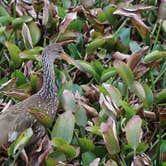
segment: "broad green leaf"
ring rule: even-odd
[[[86,45],[86,51],[89,55],[91,53],[98,48],[100,48],[104,45],[106,41],[105,38],[98,38],[94,40],[90,43]]]
[[[130,37],[131,28],[126,28],[124,27],[121,29],[120,30],[117,34],[117,36],[119,36],[122,43],[125,47],[129,47]]]
[[[65,112],[58,117],[55,124],[54,125],[53,129],[51,133],[51,136],[52,138],[57,137],[62,138],[68,143],[70,143],[72,139],[73,135],[74,126],[75,122],[75,119],[71,111],[67,111]]]
[[[21,59],[26,60],[34,60],[32,61],[36,60],[39,60],[38,54],[39,56],[40,54],[43,49],[42,47],[34,47],[34,48],[20,52],[19,56],[20,56]]]
[[[0,17],[5,16],[9,16],[9,14],[5,8],[1,5],[0,6]]]
[[[16,81],[16,85],[19,86],[20,86],[26,83],[26,78],[24,74],[19,70],[17,70],[11,74],[12,79],[13,78],[14,78],[18,79]]]
[[[141,140],[142,132],[141,127],[142,123],[142,119],[137,115],[136,115],[132,117],[127,123],[125,128],[127,141],[128,143],[134,151],[136,150]]]
[[[14,157],[15,161],[19,155],[28,142],[32,136],[33,134],[33,130],[31,128],[27,128],[29,129],[24,130],[14,142],[9,146],[8,151],[8,155]]]
[[[133,73],[129,67],[124,62],[120,61],[117,61],[117,59],[114,63],[114,67],[115,67],[118,73],[125,83],[129,86],[131,86],[132,85],[134,81],[134,77]]]
[[[152,91],[148,85],[146,84],[143,85],[143,86],[145,94],[145,103],[144,101],[145,106],[148,105],[146,106],[151,106],[153,103],[153,95]]]
[[[159,103],[163,103],[166,102],[166,89],[164,89],[160,91],[155,98],[155,102]]]
[[[134,41],[130,41],[129,46],[132,53],[133,53],[141,49],[141,47],[137,44],[138,43]]]
[[[49,116],[45,111],[38,109],[34,108],[30,108],[30,110],[28,112],[32,115],[43,125],[48,128],[52,127],[53,121],[51,117],[50,118],[50,114]]]
[[[77,20],[73,20],[69,25],[68,28],[72,30],[74,30],[80,32],[82,31],[83,27],[83,21],[79,19],[75,19]]]
[[[86,127],[86,130],[96,135],[101,136],[102,136],[102,135],[101,131],[100,126],[89,126],[91,127]]]
[[[114,67],[110,67],[112,68],[106,69],[104,70],[101,76],[101,80],[100,78],[101,82],[105,82],[106,81],[117,74],[117,72],[115,68]]]
[[[120,148],[119,143],[117,136],[116,129],[115,121],[110,117],[106,123],[101,123],[101,129],[103,137],[105,144],[106,147],[108,152],[110,152],[108,153],[112,155],[116,154],[120,152]]]
[[[25,46],[27,49],[32,49],[33,48],[32,37],[28,26],[24,23],[22,29],[22,35]]]
[[[66,90],[63,91],[62,102],[63,108],[67,111],[76,112],[77,108],[76,109],[75,99],[73,94],[72,91],[64,89]]]
[[[37,44],[39,41],[41,37],[41,33],[39,28],[37,24],[33,21],[31,22],[30,22],[26,25],[28,25],[32,40],[33,46]]]
[[[21,52],[19,48],[14,44],[9,42],[6,42],[5,44],[9,52],[11,59],[13,62],[16,68],[20,66],[21,62],[21,58],[19,56],[20,51]]]
[[[76,157],[76,150],[72,145],[66,144],[64,144],[60,146],[59,145],[58,150],[59,150],[65,154],[69,161],[70,160],[71,160]]]
[[[116,21],[117,23],[117,16],[112,13],[116,10],[116,7],[112,5],[110,5],[106,7],[103,9],[104,15],[105,13],[105,18],[110,22],[108,23],[115,24]]]
[[[85,110],[82,106],[78,105],[76,110],[75,115],[76,124],[79,126],[86,126],[87,122],[87,116]]]
[[[166,51],[160,51],[156,50],[154,51],[153,51],[145,56],[144,61],[146,63],[155,61],[161,58],[162,58],[166,57]]]
[[[136,113],[136,112],[127,102],[123,101],[119,102],[121,103],[121,105],[125,111],[126,113],[126,118],[129,119],[133,117]]]
[[[68,46],[69,52],[70,50],[70,55],[75,59],[80,59],[81,57],[81,55],[78,50],[75,44],[69,44]]]
[[[78,67],[83,71],[87,72],[92,75],[95,79],[99,80],[100,78],[98,74],[97,72],[96,74],[96,72],[92,65],[89,63],[85,61],[77,60]]]
[[[4,26],[6,26],[12,22],[13,18],[10,16],[1,16],[0,19],[0,24]]]
[[[89,165],[96,157],[94,153],[90,152],[86,152],[82,153],[81,159],[82,157],[83,166],[89,166]]]
[[[18,29],[17,30],[22,28],[23,23],[27,23],[31,21],[32,21],[32,17],[24,15],[25,16],[18,17],[12,20],[12,25],[14,29]]]
[[[76,150],[73,146],[68,144],[64,139],[56,137],[55,136],[52,140],[53,146],[56,147],[57,150],[64,153],[68,159],[73,159],[76,155]]]
[[[131,89],[132,89],[132,90],[144,103],[145,100],[145,96],[146,98],[144,89],[141,83],[137,81],[134,81],[134,82]]]
[[[122,97],[120,91],[118,89],[111,85],[103,83],[103,86],[107,91],[111,97],[112,101],[115,105],[120,106],[120,102],[122,99]]]
[[[65,19],[66,13],[65,9],[59,6],[57,6],[58,12],[58,16],[63,19],[64,17]]]
[[[92,140],[84,138],[78,138],[78,143],[80,146],[82,152],[91,151],[93,151],[95,149],[95,145],[93,144]]]

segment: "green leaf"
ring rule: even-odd
[[[76,124],[79,126],[86,126],[87,122],[87,116],[85,110],[82,106],[78,105],[75,113]]]
[[[95,149],[95,145],[93,144],[92,140],[91,140],[84,138],[78,138],[78,142],[80,146],[82,152],[91,151],[93,151]]]
[[[86,50],[87,54],[90,54],[91,53],[98,48],[100,48],[104,45],[106,41],[105,38],[98,38],[94,40],[90,43],[86,45]]]
[[[99,75],[95,70],[92,65],[85,61],[78,60],[76,61],[78,65],[79,66],[77,67],[83,71],[87,72],[93,76],[96,80],[100,80],[100,76]]]
[[[22,35],[25,46],[27,49],[32,49],[33,48],[32,37],[30,33],[29,27],[24,23],[22,29]]]
[[[31,128],[27,128],[29,129],[24,130],[14,142],[9,146],[8,151],[8,155],[14,157],[15,161],[23,149],[29,141],[33,134],[33,130]]]
[[[22,52],[21,51],[19,55],[21,59],[26,60],[34,60],[32,61],[36,60],[39,60],[38,54],[39,56],[40,54],[43,49],[42,47],[34,47],[34,48],[27,50],[26,50]]]
[[[123,27],[124,28],[121,28],[117,35],[118,36],[119,36],[122,43],[124,45],[127,47],[129,47],[130,37],[131,28],[127,28]]]
[[[6,26],[12,22],[13,18],[14,17],[8,16],[1,16],[0,19],[0,23],[4,26]]]
[[[142,129],[141,131],[142,119],[137,115],[133,116],[127,123],[126,128],[125,126],[126,136],[128,143],[134,151],[136,150],[141,140],[141,137],[142,133],[141,135]]]
[[[125,111],[126,113],[126,118],[129,119],[133,117],[136,113],[136,112],[127,102],[123,101],[119,102],[121,103],[121,105]]]
[[[86,127],[86,130],[96,135],[101,136],[102,136],[101,130],[99,126],[89,126],[91,127]]]
[[[120,106],[120,102],[122,99],[122,98],[121,94],[119,90],[113,86],[112,85],[103,83],[103,86],[107,91],[111,97],[112,102],[116,105],[119,106]]]
[[[32,115],[43,125],[48,128],[51,128],[53,123],[53,121],[49,114],[48,115],[45,111],[38,109],[34,108],[30,108],[30,110],[28,112]]]
[[[145,102],[145,92],[143,87],[141,83],[137,81],[134,81],[134,82],[131,89],[132,89],[133,92],[144,102]]]
[[[82,157],[83,166],[89,166],[89,165],[96,157],[94,153],[90,152],[84,152],[86,153],[82,153],[81,159]]]
[[[75,119],[71,111],[67,111],[65,112],[58,117],[55,124],[54,125],[53,129],[51,133],[51,136],[52,138],[55,137],[63,138],[67,143],[70,143],[72,139],[73,135],[74,126],[75,122]]]
[[[66,88],[63,92],[62,101],[63,108],[67,111],[76,112],[77,108],[76,109],[75,99],[73,94],[70,90],[66,90]]]
[[[37,44],[39,41],[41,37],[41,33],[39,28],[37,24],[33,21],[31,22],[30,22],[26,25],[28,25],[32,40],[33,46]]]
[[[70,158],[70,160],[76,157],[76,150],[73,146],[68,144],[64,139],[55,137],[52,139],[53,146],[57,148],[57,150],[64,153],[69,160]]]
[[[65,9],[59,6],[57,6],[58,12],[58,16],[63,19],[64,17],[65,19],[66,13]]]
[[[166,102],[166,89],[162,89],[157,95],[155,98],[155,102],[159,103],[163,103]]]
[[[9,14],[5,8],[1,5],[0,6],[0,17],[5,16],[9,16]]]
[[[20,86],[26,83],[26,78],[24,74],[19,70],[17,70],[11,74],[12,79],[13,78],[17,78],[16,83],[17,86]]]
[[[146,84],[143,85],[143,86],[145,94],[145,100],[144,105],[147,106],[151,106],[153,103],[153,95],[152,91],[148,85]]]
[[[73,20],[69,25],[68,28],[72,30],[74,30],[80,32],[82,31],[83,27],[83,21],[79,19],[75,19],[77,20]]]
[[[153,51],[145,56],[144,61],[146,63],[155,61],[161,58],[162,58],[166,57],[166,51],[160,51],[156,50],[154,51]]]
[[[5,43],[5,44],[9,52],[11,59],[13,62],[16,68],[20,66],[21,62],[21,58],[19,56],[20,50],[15,44],[8,42]]]
[[[110,117],[107,122],[108,123],[101,123],[101,129],[103,136],[103,137],[105,144],[106,147],[108,152],[109,152],[109,154],[113,155],[119,153],[120,151],[119,142],[117,137],[116,128],[115,121]]]
[[[104,70],[101,76],[101,82],[105,82],[106,81],[117,74],[117,72],[115,68],[114,67],[110,67],[112,68],[106,69]]]
[[[126,84],[129,86],[131,86],[133,84],[134,80],[134,75],[130,68],[125,63],[121,61],[117,61],[117,59],[114,63],[114,67],[115,67],[118,73]]]

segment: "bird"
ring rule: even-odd
[[[39,109],[44,111],[50,116],[53,121],[54,119],[57,111],[58,105],[57,93],[58,91],[57,87],[55,83],[54,68],[54,60],[57,59],[63,59],[61,58],[65,53],[60,43],[52,43],[45,47],[42,53],[43,73],[43,83],[41,88],[38,92],[24,100],[16,104],[11,106],[6,110],[1,112],[0,115],[0,146],[5,145],[12,143],[13,140],[10,141],[10,136],[15,133],[15,137],[17,137],[26,129],[31,127],[33,131],[33,135],[30,141],[32,143],[31,144],[43,137],[45,135],[46,131],[45,127],[39,123],[40,122],[36,120],[34,116],[30,114],[28,110],[32,108]]]

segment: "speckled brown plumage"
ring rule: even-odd
[[[14,133],[18,135],[28,127],[32,127],[34,133],[31,142],[33,142],[37,140],[42,137],[45,133],[45,129],[28,111],[28,109],[33,108],[37,108],[47,112],[50,116],[54,119],[58,105],[57,96],[57,88],[55,84],[54,75],[54,70],[53,63],[56,58],[60,58],[60,56],[63,52],[63,51],[62,47],[58,44],[54,44],[47,46],[44,50],[42,54],[43,69],[43,73],[44,77],[43,85],[40,91],[32,96],[17,104],[10,107],[5,111],[1,113],[0,114],[0,145],[9,143],[8,142],[9,134]]]

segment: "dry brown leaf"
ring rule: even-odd
[[[37,148],[31,152],[30,157],[30,161],[31,165],[40,166],[44,161],[44,160],[47,156],[52,150],[52,148],[51,141],[50,141],[48,136],[46,135],[44,138],[39,140],[37,144]]]
[[[79,100],[79,104],[84,107],[85,110],[88,115],[92,117],[98,117],[98,113],[95,108],[92,107],[80,101]]]
[[[147,45],[146,47],[144,47],[137,51],[132,54],[132,55],[127,58],[127,65],[133,70],[140,61],[143,55],[149,48]]]
[[[67,15],[61,23],[59,29],[60,32],[63,33],[64,33],[70,23],[77,18],[77,12],[73,12],[68,14]]]
[[[122,53],[121,53],[118,51],[114,53],[113,52],[112,57],[117,60],[123,60],[121,61],[127,60],[130,56],[130,55]]]
[[[123,9],[118,9],[113,13],[115,14],[128,17],[131,19],[132,23],[136,28],[142,37],[145,38],[147,35],[149,30],[148,29],[148,28],[142,20],[139,14],[138,14],[134,12],[127,11]]]

